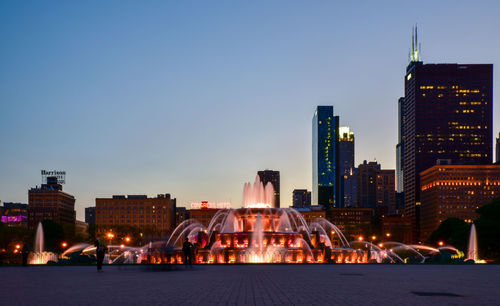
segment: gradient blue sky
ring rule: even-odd
[[[1,1],[0,12],[0,200],[27,202],[27,189],[40,184],[40,170],[66,170],[68,174],[64,190],[76,196],[77,219],[83,219],[83,208],[95,205],[95,198],[121,194],[146,194],[171,193],[182,207],[194,201],[231,201],[235,207],[241,206],[243,182],[254,180],[257,170],[272,169],[281,171],[281,206],[290,206],[293,188],[311,188],[311,119],[316,105],[333,105],[342,125],[350,125],[356,136],[356,163],[375,158],[386,168],[394,168],[397,131],[397,100],[403,93],[403,77],[407,61],[412,25],[418,23],[424,63],[494,63],[494,104],[500,103],[498,84],[500,57],[500,6],[498,1],[354,1],[344,5],[326,1]],[[495,137],[500,129],[500,108],[494,107]]]

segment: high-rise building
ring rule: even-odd
[[[353,201],[353,195],[352,191],[353,187],[352,182],[348,182],[349,178],[352,177],[352,170],[355,166],[354,162],[355,156],[354,134],[349,127],[339,127],[339,159],[338,168],[340,188],[340,193],[341,203],[342,207],[352,207]]]
[[[258,174],[263,185],[266,187],[267,183],[271,183],[273,187],[274,191],[274,207],[279,208],[280,208],[280,173],[279,171],[269,170],[266,170],[262,171],[258,171],[257,175]]]
[[[94,205],[93,207],[89,207],[85,208],[85,222],[90,226],[94,226],[95,224],[95,217],[96,209]]]
[[[375,161],[371,162],[364,161],[363,164],[358,165],[358,206],[362,208],[368,208],[377,209],[384,208],[383,213],[393,214],[396,208],[395,189],[395,171],[391,169],[381,169],[381,165]]]
[[[405,137],[404,132],[404,124],[405,120],[404,109],[404,99],[402,96],[398,101],[398,143],[396,147],[396,191],[399,193],[403,193],[404,188],[403,181],[403,177],[404,165],[403,161],[404,153],[404,141]]]
[[[496,163],[500,163],[500,133],[499,132],[499,137],[497,138],[496,139]]]
[[[395,171],[392,169],[382,169],[377,172],[376,190],[376,199],[378,207],[387,207],[388,214],[392,215],[396,214],[396,197],[395,188]]]
[[[375,161],[367,162],[366,159],[363,163],[358,166],[358,207],[363,208],[370,208],[374,209],[377,205],[377,175],[382,167]]]
[[[474,221],[477,217],[476,209],[483,205],[488,203],[494,199],[500,197],[500,165],[436,165],[420,173],[421,179],[421,240],[425,241],[434,230],[438,227],[440,223],[448,218],[455,217],[470,223]]]
[[[339,180],[338,170],[339,160],[339,117],[334,115],[333,106],[317,106],[312,122],[313,128],[312,136],[313,144],[313,179],[312,204],[317,205],[321,205],[326,208],[331,207],[341,207],[340,191],[341,187]]]
[[[95,212],[97,233],[101,234],[109,230],[118,225],[126,225],[133,226],[142,230],[153,230],[156,237],[164,237],[169,234],[174,230],[176,223],[176,198],[171,198],[170,194],[161,194],[154,198],[150,198],[145,195],[113,195],[112,198],[96,198],[96,203]]]
[[[306,189],[294,189],[293,192],[293,207],[296,208],[303,208],[310,207],[311,205],[311,192]]]
[[[354,134],[349,127],[339,127],[339,175],[342,176],[349,174],[350,170],[355,166],[354,162],[355,157]]]
[[[37,228],[38,223],[46,219],[50,219],[58,223],[63,224],[75,225],[75,197],[62,191],[62,185],[58,183],[57,177],[47,177],[47,182],[39,187],[31,188],[28,192],[28,228],[33,229]]]
[[[343,176],[343,189],[344,201],[343,205],[347,208],[351,207],[358,207],[358,168],[352,167],[348,173]]]
[[[409,65],[406,70],[405,81],[404,114],[403,141],[404,151],[402,162],[404,167],[403,176],[405,210],[404,214],[412,220],[414,225],[414,231],[413,235],[415,243],[419,236],[420,178],[419,173],[435,165],[438,159],[450,159],[452,164],[492,164],[492,111],[493,97],[492,93],[493,65],[489,64],[423,64],[417,49],[418,44],[415,30]]]

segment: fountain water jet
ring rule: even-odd
[[[29,264],[45,264],[50,261],[58,262],[58,258],[57,254],[50,252],[44,251],[44,236],[43,227],[41,222],[39,222],[36,233],[35,237],[35,241],[34,246],[35,244],[34,252],[29,253],[28,260]]]

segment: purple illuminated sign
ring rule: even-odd
[[[26,216],[18,215],[20,216],[1,216],[1,222],[6,223],[18,223],[23,221],[23,219],[26,219]]]

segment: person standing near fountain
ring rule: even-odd
[[[28,264],[28,259],[29,251],[28,246],[25,242],[21,251],[22,257],[22,264],[23,266],[27,266]]]
[[[107,248],[105,244],[100,242],[100,240],[98,237],[95,241],[96,252],[97,264],[97,270],[98,272],[102,272],[102,266],[105,254],[105,253],[107,250]]]
[[[192,269],[192,255],[194,247],[192,243],[190,242],[189,242],[188,238],[185,238],[185,240],[183,244],[182,250],[184,253],[184,263],[186,268],[188,264],[189,262],[189,264]]]

